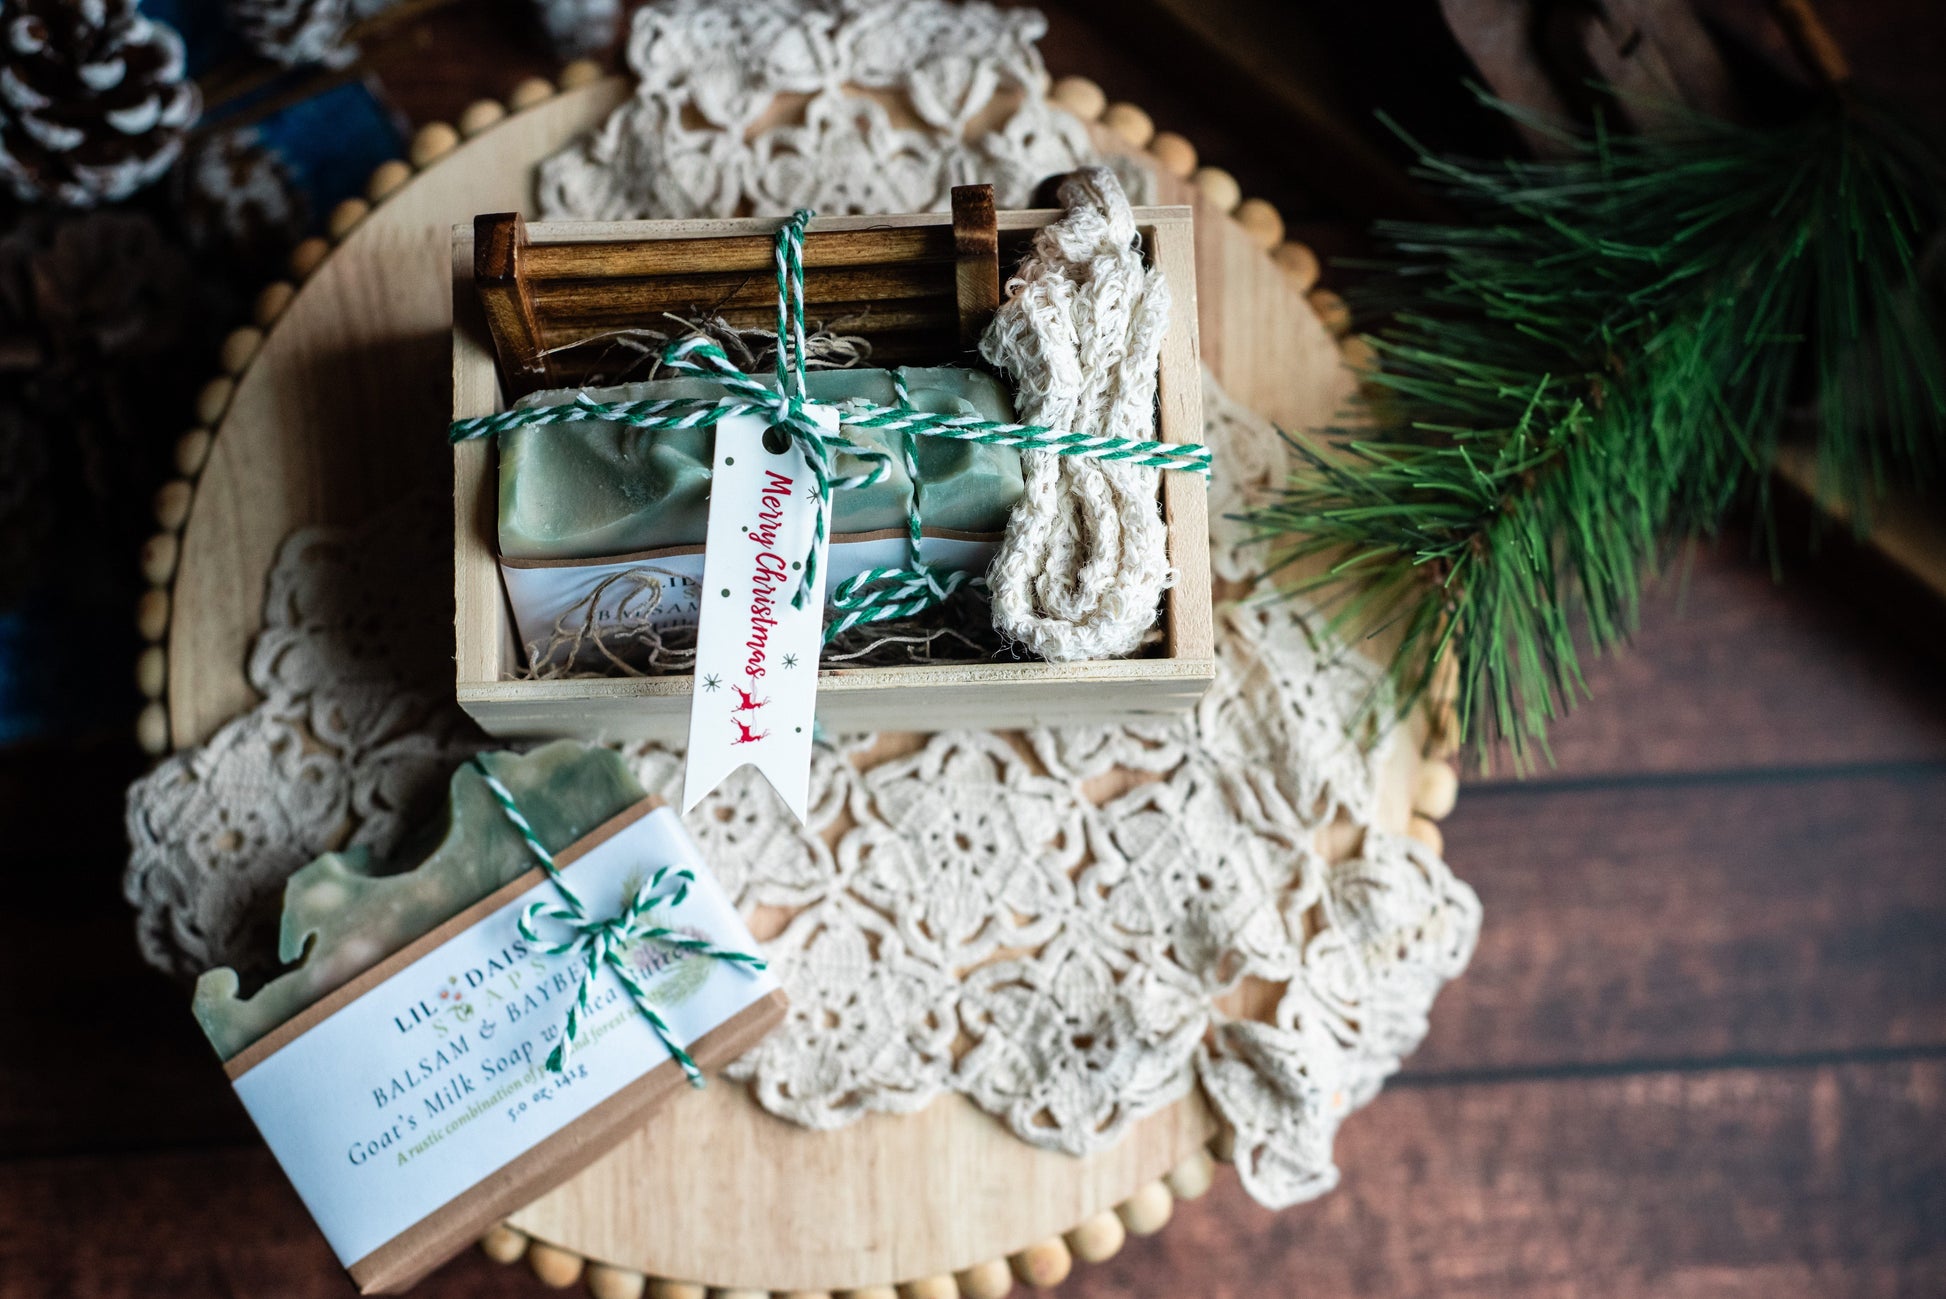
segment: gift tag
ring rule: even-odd
[[[812,547],[818,513],[829,508],[799,447],[782,433],[767,439],[770,421],[758,416],[733,416],[716,424],[714,462],[699,609],[697,653],[683,800],[685,813],[741,765],[755,765],[801,822],[806,817],[819,654],[822,643],[826,566],[823,539],[802,602],[793,603]],[[839,423],[835,407],[807,406],[804,411],[834,436]]]

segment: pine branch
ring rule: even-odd
[[[1251,516],[1289,563],[1329,556],[1331,569],[1298,589],[1338,592],[1338,630],[1399,629],[1393,698],[1411,707],[1449,656],[1457,660],[1459,721],[1482,750],[1503,740],[1523,768],[1546,742],[1547,725],[1585,693],[1582,655],[1607,649],[1634,629],[1641,586],[1672,542],[1712,532],[1739,498],[1761,494],[1788,407],[1807,393],[1816,407],[1821,484],[1863,518],[1886,487],[1936,482],[1946,459],[1946,367],[1938,309],[1918,283],[1917,250],[1946,212],[1938,162],[1915,136],[1857,102],[1834,100],[1830,109],[1786,130],[1759,131],[1689,115],[1670,136],[1580,139],[1566,159],[1484,165],[1423,158],[1421,175],[1476,219],[1465,225],[1397,224],[1380,228],[1396,259],[1363,298],[1391,322],[1371,340],[1381,360],[1370,431],[1335,434],[1329,448],[1300,440],[1301,466],[1280,497]]]

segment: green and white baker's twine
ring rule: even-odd
[[[596,980],[604,965],[614,972],[647,1022],[694,1088],[706,1085],[702,1072],[656,1009],[626,955],[644,942],[697,957],[724,961],[751,970],[765,970],[767,962],[750,954],[720,947],[649,921],[652,906],[679,907],[695,877],[691,871],[666,865],[655,870],[613,917],[606,920],[591,919],[581,898],[570,886],[505,785],[476,756],[471,764],[539,862],[563,900],[559,903],[536,901],[524,909],[516,922],[519,933],[543,955],[579,957],[585,967],[574,999],[570,1003],[560,1040],[545,1061],[548,1071],[563,1072],[581,1032]],[[542,921],[561,923],[570,935],[562,940],[545,940],[538,931]]]
[[[686,397],[602,404],[581,393],[572,402],[522,408],[453,422],[448,436],[455,443],[517,429],[586,421],[613,422],[644,429],[680,429],[711,425],[731,416],[758,415],[784,430],[803,452],[820,492],[812,545],[792,604],[801,608],[814,579],[816,555],[826,536],[825,502],[829,491],[878,483],[891,467],[887,453],[826,432],[806,413],[802,239],[812,211],[801,208],[777,233],[774,249],[777,289],[776,391],[739,372],[718,345],[695,335],[669,344],[662,360],[674,371],[718,380],[735,395],[718,401]],[[912,409],[900,383],[896,407],[855,399],[840,403],[842,425],[914,436],[940,437],[1209,476],[1212,454],[1208,446],[1100,436]],[[943,601],[968,580],[963,572],[942,573],[921,559],[916,465],[908,443],[903,460],[914,487],[908,515],[908,566],[870,569],[839,584],[829,600],[838,615],[826,628],[825,641],[859,624],[916,615]],[[852,455],[868,467],[860,475],[836,476],[833,471],[839,453]]]
[[[826,644],[855,625],[915,615],[947,600],[970,576],[961,569],[942,570],[924,559],[922,551],[923,529],[918,500],[920,476],[912,437],[902,440],[903,464],[911,489],[907,514],[907,565],[870,568],[847,579],[830,594],[829,603],[837,615],[826,627],[824,637]],[[891,374],[898,410],[910,410],[910,397],[903,375],[894,369]],[[984,578],[974,578],[973,585],[984,585]]]

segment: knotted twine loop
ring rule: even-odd
[[[1118,182],[1107,168],[1087,167],[1072,173],[1059,187],[1065,214],[1036,233],[1031,253],[1008,285],[1009,296],[980,342],[982,357],[1015,381],[1017,408],[1026,416],[1112,438],[1154,432],[1160,354],[1170,312],[1170,291],[1162,275],[1144,262],[1135,218]],[[1158,602],[1176,576],[1168,561],[1167,531],[1152,479],[1124,468],[1112,457],[1076,462],[1033,449],[1022,453],[1024,488],[988,574],[995,629],[1051,663],[1119,657],[1136,649],[1154,626]]]
[[[664,349],[663,362],[676,372],[716,379],[736,396],[715,401],[690,397],[601,404],[582,392],[569,402],[527,407],[452,422],[448,437],[453,444],[516,429],[585,421],[614,422],[645,429],[690,429],[740,415],[760,415],[788,434],[804,454],[819,490],[811,549],[791,601],[801,609],[814,576],[816,555],[827,534],[826,503],[832,490],[877,484],[889,470],[889,454],[827,433],[806,413],[802,238],[813,211],[800,208],[776,234],[773,254],[778,290],[775,392],[736,369],[720,346],[698,335],[678,340]],[[935,436],[1149,469],[1194,472],[1208,479],[1212,455],[1208,446],[1064,431],[1039,425],[991,421],[972,415],[943,415],[911,409],[901,382],[897,407],[856,399],[840,403],[841,425],[913,436]],[[967,580],[959,571],[942,577],[919,557],[916,465],[908,443],[904,461],[915,486],[908,514],[909,567],[870,569],[840,584],[830,598],[839,615],[825,632],[825,641],[862,623],[916,615],[946,599]],[[834,476],[835,459],[843,451],[870,466],[862,475]]]
[[[591,995],[602,967],[614,971],[637,1008],[693,1087],[702,1088],[706,1082],[696,1063],[655,1008],[647,990],[628,961],[628,952],[646,942],[687,955],[723,961],[755,972],[767,968],[765,961],[751,954],[724,948],[651,922],[650,909],[659,905],[674,909],[684,902],[695,876],[687,869],[665,866],[657,868],[613,917],[603,920],[591,918],[581,897],[574,891],[505,786],[477,756],[470,763],[544,869],[563,902],[534,901],[517,918],[517,930],[542,955],[578,957],[584,968],[575,996],[568,1009],[560,1040],[545,1061],[549,1072],[564,1072],[591,1008]],[[567,938],[551,941],[540,936],[539,925],[543,921],[560,923],[568,930]]]
[[[922,551],[923,527],[918,498],[920,475],[911,437],[902,440],[903,465],[912,488],[907,514],[907,565],[903,568],[890,566],[867,569],[840,583],[828,601],[838,615],[827,627],[824,638],[826,644],[854,626],[878,621],[914,616],[943,602],[969,580],[965,570],[942,570],[924,559]],[[898,411],[911,411],[910,395],[903,375],[895,370],[890,372]],[[984,578],[973,578],[972,585],[984,586]]]

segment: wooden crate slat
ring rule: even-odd
[[[525,264],[527,274],[536,282],[599,277],[633,278],[702,272],[772,272],[774,268],[774,235],[766,233],[620,242],[531,244]],[[954,242],[949,225],[873,230],[814,232],[805,238],[803,254],[805,269],[882,266],[891,263],[936,262],[950,268],[955,259]]]
[[[1159,437],[1166,442],[1200,441],[1203,433],[1201,365],[1199,359],[1193,232],[1188,222],[1177,225],[1156,225],[1148,235],[1150,258],[1164,276],[1171,292],[1168,332],[1160,357],[1158,381]],[[1177,575],[1176,586],[1165,601],[1163,623],[1170,654],[1191,659],[1213,658],[1215,651],[1206,484],[1191,475],[1171,472],[1159,475],[1170,563]]]
[[[999,254],[999,232],[992,185],[954,186],[951,197],[955,251],[955,291],[960,345],[965,348],[975,348],[1000,305]]]
[[[604,324],[666,312],[685,314],[735,307],[763,307],[774,311],[776,297],[775,280],[767,273],[733,272],[688,274],[603,281],[588,279],[543,281],[533,284],[532,297],[538,315],[550,328],[559,329],[583,322]],[[886,267],[825,269],[805,273],[805,300],[814,312],[827,302],[902,301],[953,297],[955,279],[944,264],[900,264]]]
[[[499,364],[503,373],[527,383],[541,378],[547,373],[537,314],[524,259],[529,249],[523,218],[517,213],[481,215],[475,219],[473,276],[480,303],[486,314]]]

